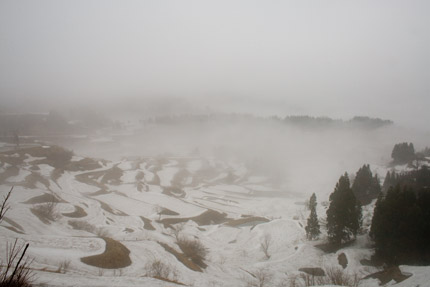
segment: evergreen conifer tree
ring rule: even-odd
[[[364,165],[357,171],[355,179],[352,185],[352,189],[354,194],[358,200],[362,205],[368,205],[372,200],[377,198],[381,191],[381,188],[378,177],[377,175],[373,176],[369,165]]]
[[[403,143],[399,143],[395,145],[392,151],[391,157],[392,157],[395,164],[404,164],[409,162],[415,159],[415,150],[413,145],[414,144],[405,142]]]
[[[361,211],[361,207],[354,195],[350,186],[350,181],[346,172],[339,180],[333,192],[330,196],[330,205],[327,211],[327,225],[329,241],[334,244],[339,244],[350,240],[355,237],[361,224],[361,220],[362,216]]]
[[[317,202],[315,193],[313,193],[309,201],[310,214],[307,220],[307,226],[305,227],[307,238],[310,240],[318,238],[319,234],[321,233],[317,215],[316,210]]]

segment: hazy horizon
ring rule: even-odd
[[[110,111],[114,108],[142,110],[149,107],[148,101],[167,109],[189,111],[218,111],[248,113],[265,116],[306,115],[348,119],[354,116],[368,116],[394,120],[398,124],[428,131],[430,96],[430,20],[427,16],[430,6],[427,1],[369,1],[351,2],[339,1],[309,2],[287,1],[219,1],[213,2],[191,1],[41,1],[1,1],[0,6],[0,110],[48,110],[52,108],[83,105]]]

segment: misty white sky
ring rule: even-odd
[[[0,108],[31,105],[40,100],[52,100],[46,106],[73,102],[92,103],[117,102],[121,99],[173,98],[212,107],[262,114],[306,114],[348,118],[358,114],[392,119],[403,124],[411,124],[428,130],[430,99],[430,1],[363,0],[357,1],[247,1],[106,1],[76,1],[47,0],[31,1],[1,0],[0,8]]]

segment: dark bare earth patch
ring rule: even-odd
[[[182,187],[186,185],[186,182],[191,175],[192,177],[192,175],[187,169],[183,168],[182,168],[175,174],[171,182],[172,186],[178,187]]]
[[[102,178],[101,181],[102,184],[106,184],[117,185],[121,184],[121,178],[123,174],[123,171],[119,168],[116,166],[115,166],[110,169],[106,170],[105,173]]]
[[[65,216],[73,218],[81,218],[87,216],[87,214],[84,209],[80,207],[75,205],[75,211],[74,211],[70,213],[62,213],[63,216]]]
[[[106,247],[104,253],[97,255],[81,258],[82,262],[88,265],[106,269],[112,269],[123,268],[131,265],[131,260],[129,256],[130,252],[124,245],[117,241],[110,238],[102,238],[106,243]]]
[[[343,268],[344,269],[346,268],[348,264],[348,260],[345,254],[346,253],[342,253],[338,255],[338,260],[339,266],[340,264]]]
[[[270,220],[266,218],[262,217],[245,217],[247,218],[234,219],[229,221],[225,223],[225,225],[233,227],[237,227],[243,225],[255,225],[259,223],[263,223],[270,222]]]
[[[49,180],[42,176],[40,173],[36,172],[31,172],[31,174],[27,176],[26,176],[25,180],[22,184],[18,184],[30,189],[34,189],[37,187],[36,185],[38,182],[42,184],[46,187],[46,189],[50,190],[50,184]]]
[[[173,197],[180,198],[184,198],[186,194],[181,188],[177,187],[164,187],[162,193]]]
[[[51,224],[52,218],[49,218],[51,217],[46,215],[48,214],[44,211],[44,207],[40,206],[36,206],[30,209],[30,211],[41,221],[46,224]]]
[[[152,224],[151,225],[151,220],[142,216],[140,216],[140,217],[144,223],[144,229],[149,230],[156,230]]]
[[[177,251],[168,245],[160,242],[159,243],[165,250],[173,255],[183,264],[188,268],[191,270],[199,272],[202,272],[202,269],[189,258],[184,254]]]
[[[225,213],[220,213],[216,211],[210,209],[197,216],[193,217],[181,218],[167,218],[163,219],[160,221],[166,228],[172,225],[173,224],[184,222],[191,220],[195,222],[199,225],[201,226],[203,225],[220,224],[230,220]]]
[[[12,151],[8,152],[5,152],[0,154],[0,162],[5,163],[7,163],[13,166],[15,166],[19,165],[23,163],[25,158],[26,158],[24,154],[17,153],[19,152],[17,151]],[[14,154],[17,154],[17,156],[14,156]]]
[[[340,244],[335,244],[327,243],[315,245],[315,247],[327,253],[333,253],[343,248],[348,247],[354,244],[355,242],[355,240],[353,240],[348,242]]]
[[[159,213],[159,214],[163,215],[167,215],[176,216],[180,214],[176,212],[166,208],[162,208],[162,209]]]
[[[379,267],[383,265],[385,263],[381,260],[376,260],[376,259],[372,257],[369,261],[369,259],[362,259],[360,260],[360,264],[364,266]]]
[[[152,278],[160,280],[171,283],[184,286],[188,286],[180,282],[176,281],[161,277],[157,276],[156,276],[152,277]]]
[[[104,184],[99,183],[97,180],[104,175],[104,171],[92,171],[94,172],[90,172],[79,174],[78,173],[75,177],[78,181],[88,185],[92,185],[100,188],[101,189],[105,189],[105,188]]]
[[[7,178],[11,177],[16,176],[19,174],[19,168],[15,166],[10,166],[6,168],[4,172],[0,173],[0,184],[2,184],[6,183]],[[1,161],[3,159],[1,158],[0,158]]]
[[[393,266],[382,271],[371,274],[363,278],[364,279],[372,278],[377,279],[380,281],[380,285],[384,285],[393,280],[397,283],[401,282],[407,279],[413,275],[409,274],[403,274],[399,268],[398,266]]]
[[[89,158],[85,158],[78,161],[74,161],[69,163],[66,168],[67,170],[72,171],[85,171],[97,169],[102,167],[99,163],[99,162],[93,159]]]
[[[60,200],[55,196],[51,194],[45,193],[44,194],[39,196],[33,197],[22,203],[29,204],[37,204],[41,203],[54,202],[56,203],[61,202],[66,202],[61,200]]]
[[[121,216],[127,216],[129,215],[119,210],[115,210],[113,209],[107,204],[101,201],[98,202],[101,204],[101,208],[106,211],[114,215]]]
[[[87,194],[89,196],[96,196],[103,195],[111,193],[110,192],[103,188],[104,189],[101,189],[95,192]]]
[[[316,267],[302,267],[304,268],[300,268],[299,271],[303,272],[312,276],[325,276],[325,272],[322,268]]]

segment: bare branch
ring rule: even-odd
[[[8,192],[4,198],[0,208],[0,224],[4,217],[4,216],[6,213],[10,208],[10,207],[7,202],[10,197],[12,191],[14,187],[11,187],[10,191]]]

